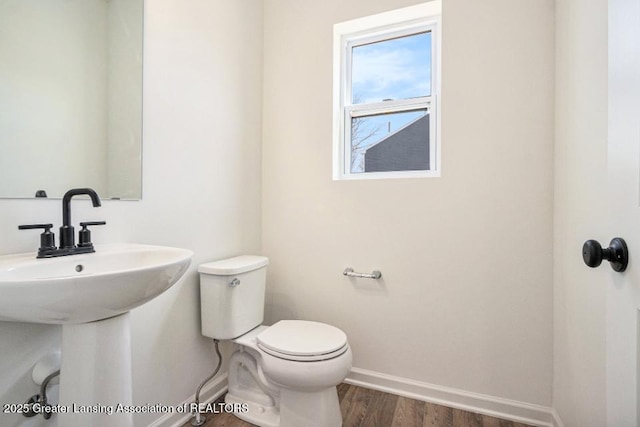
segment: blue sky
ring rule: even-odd
[[[352,92],[355,103],[379,102],[385,99],[403,99],[431,95],[431,32],[418,34],[355,47],[352,52]]]

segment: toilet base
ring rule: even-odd
[[[280,427],[280,416],[276,407],[272,406],[266,406],[240,398],[228,392],[225,398],[225,404],[246,405],[247,409],[247,412],[234,412],[233,415],[240,419],[249,423],[257,425],[261,427]]]
[[[297,427],[301,426],[316,427],[340,427],[342,424],[342,420],[336,386],[315,392],[306,392],[292,391],[284,389],[281,391],[280,412],[281,422],[280,427]]]
[[[280,408],[273,406],[267,406],[248,401],[230,393],[225,396],[225,403],[236,404],[245,404],[249,411],[233,413],[235,416],[247,422],[263,427],[338,427],[342,426],[342,420],[336,386],[314,392],[304,392],[281,389],[280,396]]]

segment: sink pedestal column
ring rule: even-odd
[[[60,382],[60,404],[69,408],[70,412],[66,414],[59,414],[58,426],[71,427],[89,426],[98,427],[133,427],[133,417],[131,413],[118,412],[118,405],[126,407],[132,405],[132,374],[131,351],[130,315],[128,312],[115,317],[91,323],[77,324],[64,324],[62,331],[62,358]]]

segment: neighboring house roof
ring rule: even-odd
[[[429,170],[429,113],[410,123],[404,127],[389,135],[365,150],[364,157],[364,172],[398,171],[409,170]]]

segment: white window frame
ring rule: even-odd
[[[440,115],[438,114],[440,101],[440,66],[441,0],[434,0],[429,2],[341,23],[334,25],[333,156],[333,180],[396,178],[439,177],[441,172],[440,163]],[[351,69],[352,48],[363,45],[416,34],[430,32],[432,45],[431,96],[411,99],[395,100],[364,104],[352,104]],[[428,110],[430,121],[430,170],[351,173],[351,119],[380,114],[421,110]]]

